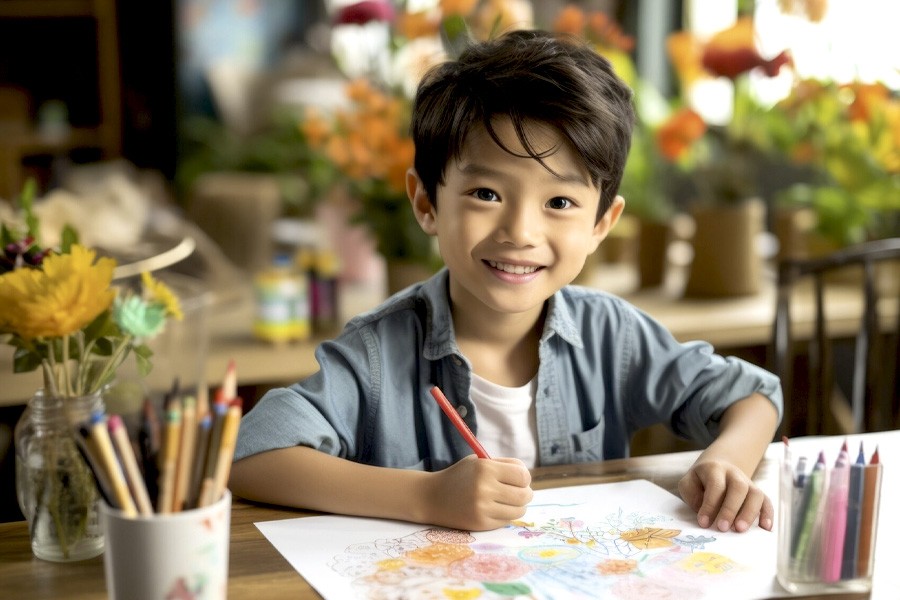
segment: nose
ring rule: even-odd
[[[505,206],[496,231],[495,238],[499,243],[520,247],[526,247],[535,245],[541,236],[541,216],[539,210],[525,203],[509,203]]]

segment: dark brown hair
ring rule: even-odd
[[[534,30],[512,31],[494,40],[470,44],[456,60],[438,65],[426,74],[419,86],[413,108],[411,131],[416,148],[414,165],[431,203],[435,205],[437,186],[443,183],[446,166],[459,156],[468,134],[481,125],[499,146],[509,151],[498,138],[492,126],[492,118],[509,117],[523,147],[530,156],[543,164],[543,158],[556,150],[537,152],[526,136],[528,122],[538,122],[552,126],[571,143],[601,194],[598,219],[607,211],[618,191],[631,142],[634,114],[632,90],[615,74],[608,60],[579,39]]]

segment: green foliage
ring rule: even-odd
[[[198,116],[187,119],[184,128],[185,145],[176,176],[176,184],[179,197],[186,198],[194,181],[205,173],[221,171],[241,171],[271,174],[277,178],[281,192],[285,215],[307,216],[334,179],[333,166],[311,149],[298,125],[300,121],[294,112],[285,111],[274,114],[270,125],[254,134],[240,135],[216,120]]]
[[[405,260],[428,264],[433,260],[431,238],[423,232],[417,221],[407,198],[389,189],[385,182],[380,180],[370,180],[352,186],[354,197],[358,198],[362,206],[351,221],[367,225],[377,242],[377,251],[388,260]]]
[[[777,199],[780,204],[791,206],[805,206],[813,209],[817,217],[816,230],[825,238],[840,246],[864,241],[900,235],[900,173],[890,172],[875,153],[890,127],[879,111],[870,107],[868,120],[852,120],[847,109],[853,98],[852,87],[840,86],[835,83],[806,80],[798,88],[798,93],[775,106],[759,129],[770,136],[774,146],[786,160],[811,166],[815,174],[811,180],[784,191]]]

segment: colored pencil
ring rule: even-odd
[[[111,415],[107,420],[107,425],[118,459],[122,466],[128,486],[135,503],[138,513],[143,516],[147,516],[153,514],[153,509],[142,474],[139,469],[135,455],[122,419],[119,415]]]
[[[230,359],[227,366],[225,375],[221,389],[225,401],[229,402],[237,397],[237,384],[236,365],[234,359]]]
[[[221,399],[225,396],[219,395],[213,405],[212,423],[207,444],[207,450],[197,500],[198,506],[202,506],[203,504],[213,492],[213,488],[221,441],[228,404]]]
[[[467,443],[479,458],[490,458],[488,454],[461,417],[453,408],[438,386],[431,387],[431,394],[437,402],[444,413],[459,432]]]
[[[91,445],[97,452],[97,458],[109,481],[118,507],[125,515],[130,517],[137,516],[137,509],[128,487],[124,474],[116,458],[115,453],[107,427],[105,414],[101,411],[96,411],[91,415],[89,428]]]
[[[183,510],[190,482],[190,472],[194,458],[196,431],[197,433],[196,412],[196,402],[193,397],[189,396],[183,400],[182,412],[181,435],[176,466],[175,482],[172,505],[172,511],[177,512]]]
[[[795,532],[791,549],[791,556],[796,562],[797,567],[801,568],[808,563],[810,546],[815,546],[811,543],[819,510],[819,506],[824,483],[825,471],[825,465],[824,452],[820,452],[819,457],[810,475],[804,490],[800,514],[802,518],[796,523]]]
[[[841,579],[856,579],[859,548],[860,520],[863,495],[863,485],[865,469],[865,460],[862,441],[861,443],[855,464],[850,465],[848,492],[847,520],[844,544],[843,558],[841,572]]]
[[[102,468],[90,441],[90,432],[87,424],[80,424],[76,429],[76,434],[74,437],[76,441],[76,446],[87,464],[93,476],[99,492],[104,501],[110,506],[117,506],[112,491],[111,485]]]
[[[823,524],[821,574],[823,580],[827,582],[834,582],[840,580],[846,531],[849,485],[849,459],[845,444],[840,453],[829,478],[827,494],[825,501],[825,518]]]
[[[203,500],[201,506],[212,504],[220,499],[226,488],[234,455],[234,451],[242,413],[242,402],[241,398],[235,398],[229,405],[224,421],[219,448],[217,452],[218,457],[211,490]]]
[[[869,463],[865,469],[863,485],[863,499],[860,522],[859,550],[858,554],[857,573],[859,577],[868,577],[871,572],[871,558],[874,551],[882,470],[877,446]]]
[[[169,399],[166,407],[164,443],[159,458],[160,475],[159,480],[159,491],[157,505],[157,512],[161,514],[172,513],[178,452],[181,439],[181,408],[179,399],[175,397]]]
[[[200,419],[198,424],[194,447],[195,447],[194,457],[191,471],[190,482],[185,500],[185,508],[193,508],[197,506],[204,473],[204,469],[209,447],[209,438],[212,425],[212,414],[206,413]]]

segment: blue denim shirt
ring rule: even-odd
[[[322,343],[315,352],[321,370],[293,386],[271,390],[241,420],[235,460],[267,450],[302,445],[365,464],[438,471],[472,452],[429,393],[432,385],[438,385],[477,436],[478,427],[469,394],[472,367],[457,346],[449,304],[448,273],[445,268],[430,279],[393,296],[377,309],[353,318],[337,338]],[[618,297],[596,290],[569,285],[552,296],[539,348],[536,402],[539,466],[627,457],[633,432],[655,423],[666,423],[676,434],[706,445],[715,438],[724,408],[756,391],[770,398],[782,417],[782,395],[778,377],[748,362],[715,354],[705,342],[678,343],[661,324]]]

